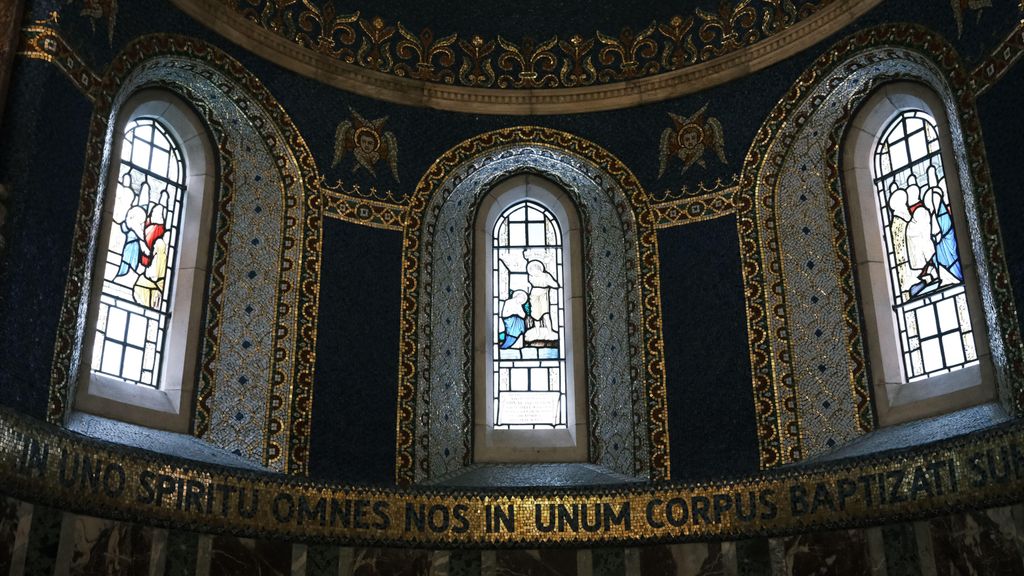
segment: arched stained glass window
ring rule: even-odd
[[[964,284],[964,275],[951,211],[936,122],[932,116],[920,110],[902,111],[884,130],[874,152],[874,182],[880,208],[895,319],[902,353],[905,376],[907,382],[931,377],[976,364],[978,359]]]
[[[562,232],[554,215],[539,203],[525,199],[508,207],[498,218],[493,228],[492,261],[493,358],[492,373],[493,427],[497,429],[564,429],[567,425],[565,309]]]
[[[91,365],[92,371],[154,388],[159,386],[165,337],[171,312],[170,301],[182,201],[185,189],[186,172],[180,146],[165,127],[152,118],[139,118],[129,122],[125,129],[112,212],[109,241],[103,254],[105,261]]]

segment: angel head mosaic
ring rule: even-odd
[[[387,116],[371,121],[366,119],[354,110],[350,109],[353,118],[341,122],[336,129],[332,167],[338,166],[346,155],[348,151],[352,151],[355,161],[352,166],[352,173],[356,172],[361,168],[366,170],[371,176],[376,177],[376,166],[382,159],[386,161],[396,182],[400,181],[397,166],[397,141],[393,132],[383,130],[383,126],[387,119]]]
[[[552,213],[539,203],[528,200],[511,205],[495,222],[492,249],[492,304],[494,312],[493,371],[493,427],[507,429],[564,428],[566,424],[566,347],[563,335],[565,325],[562,235],[559,225]]]
[[[661,137],[659,151],[659,178],[663,176],[672,158],[678,158],[682,163],[681,173],[683,174],[695,164],[706,168],[705,156],[708,149],[713,150],[717,157],[723,164],[727,163],[724,148],[724,138],[721,123],[715,117],[706,117],[707,103],[699,110],[687,118],[673,113],[669,113],[674,125],[664,130]]]
[[[171,311],[169,289],[173,285],[172,278],[184,190],[185,168],[180,147],[165,127],[154,119],[135,119],[127,125],[122,146],[117,184],[112,211],[112,223],[109,233],[93,350],[92,370],[138,384],[157,386],[164,338]]]
[[[900,114],[885,129],[874,153],[874,180],[880,208],[886,246],[892,299],[903,353],[905,375],[909,381],[933,376],[978,363],[967,305],[963,273],[949,201],[936,121],[924,111],[908,111]]]

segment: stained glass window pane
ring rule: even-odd
[[[900,332],[900,341],[910,348],[904,350],[906,378],[910,381],[937,375],[977,363],[970,320],[966,313],[963,274],[938,140],[938,130],[935,120],[924,111],[908,111],[900,114],[885,130],[875,150],[875,187],[881,212],[894,310]]]
[[[163,338],[170,313],[170,295],[183,196],[185,168],[180,147],[164,126],[154,119],[141,118],[130,122],[125,130],[114,200],[109,240],[103,257],[105,263],[91,370],[139,384],[157,387],[163,349]]]
[[[494,312],[493,359],[493,427],[503,429],[566,428],[566,389],[563,260],[560,228],[553,214],[538,203],[526,199],[507,208],[496,221],[492,237],[492,305]]]

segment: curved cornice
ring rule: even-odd
[[[934,517],[966,509],[981,509],[1020,502],[1024,478],[1019,466],[1024,426],[1019,420],[978,432],[909,449],[738,477],[700,482],[540,489],[387,488],[298,480],[274,474],[229,468],[102,442],[35,420],[0,405],[0,483],[5,495],[75,513],[197,532],[348,546],[475,548],[559,546],[623,546],[781,536],[801,532],[846,529]],[[554,530],[556,509],[560,520]]]
[[[777,0],[743,1],[733,7],[724,1],[718,15],[698,10],[695,15],[661,24],[654,22],[638,34],[624,28],[617,39],[598,32],[596,38],[573,37],[560,43],[555,36],[527,50],[527,40],[515,44],[499,36],[497,43],[474,36],[467,41],[454,34],[442,38],[425,29],[418,37],[400,25],[390,27],[377,17],[371,21],[352,15],[335,15],[325,27],[323,18],[313,14],[305,20],[308,31],[287,38],[280,22],[247,18],[232,0],[171,0],[174,5],[238,45],[285,68],[352,93],[404,105],[480,114],[540,115],[611,110],[656,102],[703,90],[770,66],[832,35],[881,2],[877,0],[808,0],[801,4],[810,14],[786,13]],[[483,76],[466,77],[462,67],[480,64]],[[490,46],[490,52],[473,61],[473,46]],[[680,60],[674,60],[674,50],[682,50]]]

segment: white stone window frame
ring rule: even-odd
[[[968,175],[962,174],[955,152],[963,147],[963,142],[954,143],[945,107],[938,95],[926,86],[914,82],[902,81],[884,85],[869,97],[855,117],[845,140],[843,163],[858,287],[861,294],[867,352],[870,365],[875,411],[880,426],[888,426],[950,412],[994,400],[996,396],[996,378],[989,346],[989,330],[983,308],[967,211],[974,208],[965,204],[963,189]],[[902,112],[921,109],[936,120],[947,188],[964,278],[965,290],[979,364],[951,372],[906,383],[893,303],[880,211],[873,180],[875,149],[884,131]]]
[[[474,361],[473,444],[474,461],[478,463],[584,462],[588,460],[588,425],[585,384],[586,378],[582,249],[579,215],[573,201],[559,186],[540,176],[525,174],[510,178],[496,185],[480,202],[474,226]],[[493,231],[498,218],[512,205],[528,199],[542,205],[554,215],[562,232],[565,323],[567,426],[563,429],[507,430],[493,427],[493,280]]]
[[[214,207],[216,169],[210,137],[204,125],[182,98],[167,90],[151,88],[141,90],[128,98],[116,114],[106,157],[111,159],[104,189],[100,228],[92,253],[102,255],[107,248],[112,226],[112,214],[125,127],[134,119],[151,118],[161,123],[181,146],[186,176],[172,294],[171,315],[164,341],[163,360],[157,389],[91,371],[91,362],[105,263],[103,256],[94,257],[85,334],[74,404],[76,410],[112,419],[180,433],[189,433],[199,351],[204,294],[209,270],[209,246]]]

